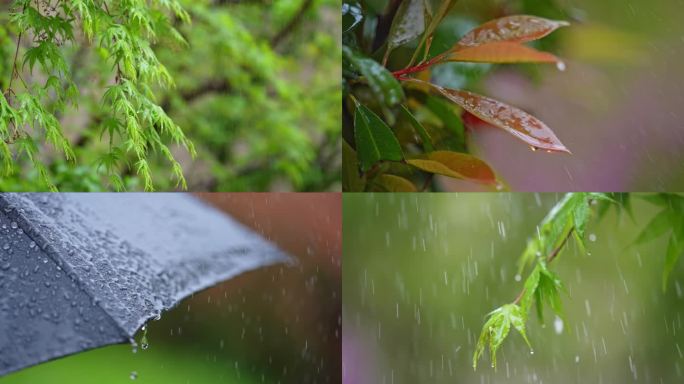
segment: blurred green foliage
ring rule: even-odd
[[[62,190],[89,191],[116,189],[177,189],[186,181],[189,190],[265,190],[274,189],[323,190],[339,188],[339,112],[340,86],[329,79],[339,77],[340,51],[336,0],[226,1],[188,1],[151,3],[136,1],[114,2],[106,11],[102,1],[76,1],[60,2],[0,1],[0,86],[13,106],[20,108],[8,91],[15,50],[19,45],[18,70],[27,87],[13,84],[13,93],[36,95],[50,124],[40,123],[24,132],[31,145],[21,146],[4,137],[14,164],[0,182],[1,190],[43,190],[52,187]],[[37,85],[42,84],[55,65],[37,66],[32,74],[22,65],[24,56],[42,41],[54,42],[56,62],[65,62],[56,78],[80,92],[55,106],[52,93],[38,93]],[[53,19],[73,34],[37,38],[42,27],[16,22],[24,6],[33,8],[40,17]],[[124,27],[133,49],[119,53],[108,42],[125,41],[107,38],[109,25]],[[159,63],[149,77],[168,76],[175,86],[163,87],[135,75],[153,69]],[[74,157],[61,155],[49,146],[46,138],[60,138],[51,132],[62,134],[65,142],[49,140],[72,152]],[[110,92],[130,78],[136,92]],[[130,116],[121,113],[123,100],[132,104]],[[3,112],[1,120],[13,125],[11,116]],[[162,121],[159,105],[171,119]],[[22,44],[16,44],[23,30]],[[102,97],[107,88],[111,97]]]

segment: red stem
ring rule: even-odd
[[[409,67],[391,73],[395,78],[400,79],[405,76],[412,73],[420,72],[425,70],[431,66],[442,60],[444,54],[437,56],[426,62],[419,64],[415,66]]]

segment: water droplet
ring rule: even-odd
[[[595,242],[597,238],[595,234],[594,235],[593,233],[589,235],[589,239],[591,242]]]
[[[530,350],[530,354],[533,355],[534,354],[534,350]]]
[[[522,281],[521,280],[521,276],[520,274],[516,274],[514,278],[516,282]]]
[[[136,380],[138,376],[137,372],[136,371],[132,371],[129,376],[131,380]]]
[[[30,249],[31,248],[34,248],[36,245],[37,244],[33,241],[32,240],[29,244]]]
[[[148,349],[149,345],[148,343],[142,342],[141,345],[142,349],[144,350]]]
[[[563,325],[564,327],[563,320],[559,317],[557,315],[554,321],[554,329],[556,333],[557,334],[561,334],[563,330]]]
[[[3,245],[3,250],[8,250],[10,248],[9,243],[8,245],[7,243]]]
[[[143,325],[141,329],[142,331],[146,331],[146,325]]]
[[[578,363],[579,363],[580,359],[580,358],[577,354],[575,357],[575,362]]]
[[[12,221],[10,224],[11,228],[14,229],[18,228],[18,224],[16,222]]]
[[[564,62],[560,61],[558,61],[556,65],[558,70],[561,71],[565,71],[566,69],[566,64]]]
[[[538,148],[534,146],[531,146],[530,148],[533,152],[538,150]]]
[[[48,259],[46,258],[44,258],[43,261],[44,264],[48,262]]]
[[[10,263],[7,263],[0,265],[0,269],[4,270],[8,270],[10,268],[11,264]]]

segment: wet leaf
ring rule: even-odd
[[[365,182],[359,173],[358,160],[356,153],[352,147],[343,139],[342,149],[343,151],[342,175],[343,191],[352,192],[362,192],[364,188]]]
[[[388,106],[392,106],[401,102],[404,98],[403,90],[399,83],[389,71],[380,64],[373,60],[365,57],[344,46],[343,51],[344,56],[366,79],[372,91],[380,102]]]
[[[374,181],[377,185],[381,187],[383,192],[417,192],[416,188],[413,183],[406,179],[395,175],[384,174],[377,177]]]
[[[495,126],[503,129],[528,144],[534,149],[543,149],[550,152],[570,152],[560,141],[549,127],[537,118],[517,108],[487,97],[465,91],[445,88],[432,84],[413,79],[406,79],[405,82],[415,84],[428,84],[435,90],[448,99],[479,118]]]
[[[464,35],[460,41],[456,44],[452,50],[458,50],[467,47],[472,47],[494,42],[504,42],[521,43],[536,40],[546,36],[560,27],[568,26],[569,22],[550,20],[534,16],[522,15],[515,15],[501,18],[490,21],[478,27]]]
[[[540,274],[539,267],[535,267],[535,268],[528,278],[526,280],[524,286],[524,291],[520,301],[521,307],[525,314],[528,312],[530,307],[536,291],[539,284]]]
[[[409,67],[413,62],[414,63],[423,47],[428,39],[433,35],[437,27],[442,20],[455,4],[455,2],[451,0],[443,0],[435,13],[429,12],[427,17],[430,17],[430,22],[427,27],[424,34],[411,59],[409,63]]]
[[[489,63],[555,63],[560,66],[564,64],[555,56],[546,52],[542,52],[526,46],[515,43],[503,42],[495,42],[467,48],[451,52],[444,61],[468,62]]]
[[[403,0],[392,22],[389,33],[387,43],[388,45],[387,56],[391,50],[412,40],[421,35],[425,30],[425,7],[424,0]]]
[[[391,129],[386,125],[384,121],[369,109],[363,105],[358,105],[356,109],[354,121],[355,131],[355,140],[357,148],[357,155],[363,171],[366,171],[379,161],[383,160],[394,161],[402,161],[403,155],[400,144]]]
[[[528,338],[527,338],[525,325],[527,317],[518,305],[514,304],[507,304],[490,312],[488,320],[485,323],[480,334],[473,357],[473,368],[476,369],[478,361],[484,352],[485,348],[489,345],[489,350],[492,367],[496,368],[497,361],[496,354],[501,345],[510,332],[511,325],[520,333],[528,345],[530,345]]]
[[[432,140],[429,134],[425,128],[413,115],[406,106],[402,105],[401,108],[402,111],[408,119],[414,128],[416,132],[420,137],[424,148],[426,152],[430,152],[434,150],[432,143]]]
[[[427,172],[451,177],[459,179],[465,179],[487,184],[491,184],[495,183],[496,179],[495,175],[491,168],[483,161],[471,155],[456,152],[444,151],[435,151],[427,154],[424,158],[407,160],[407,163],[419,169]]]

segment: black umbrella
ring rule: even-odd
[[[139,327],[190,294],[251,269],[288,260],[287,256],[253,232],[228,217],[191,196],[182,194],[0,194],[0,375],[55,358],[105,345],[130,341]]]

